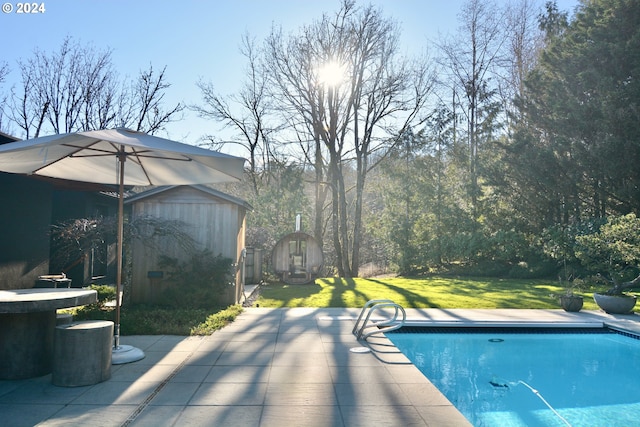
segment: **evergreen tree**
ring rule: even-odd
[[[522,209],[536,212],[538,224],[568,223],[587,217],[602,217],[610,213],[637,212],[640,208],[640,172],[636,163],[640,157],[640,130],[638,126],[640,93],[640,3],[633,0],[591,0],[581,7],[570,24],[563,30],[548,31],[548,44],[541,56],[539,64],[527,78],[525,94],[518,102],[522,115],[515,130],[512,143],[505,147],[505,159],[508,163],[512,194],[519,194]],[[561,16],[541,22],[562,22]]]

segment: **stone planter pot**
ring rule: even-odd
[[[607,313],[612,314],[627,314],[632,311],[636,303],[636,295],[606,295],[594,293],[593,297],[598,306]]]
[[[583,297],[574,295],[565,295],[560,297],[561,306],[565,311],[570,312],[578,312],[582,309],[583,305]]]

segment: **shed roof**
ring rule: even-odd
[[[151,197],[170,190],[182,187],[190,187],[198,190],[210,195],[238,205],[252,211],[252,206],[247,202],[241,199],[205,185],[195,184],[197,185],[185,185],[163,186],[154,187],[148,190],[136,194],[124,199],[124,204],[131,204],[146,198]]]

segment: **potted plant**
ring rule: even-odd
[[[640,286],[640,219],[633,214],[623,216],[611,217],[596,232],[576,237],[576,255],[583,265],[592,271],[597,271],[594,281],[598,283],[604,283],[608,287],[602,292],[594,292],[594,299],[597,305],[607,313],[616,314],[626,314],[632,311],[636,303],[636,296],[627,292]]]
[[[559,273],[558,280],[561,286],[566,288],[565,293],[560,295],[551,295],[555,298],[559,300],[561,306],[565,311],[572,312],[577,312],[581,310],[584,301],[582,296],[574,293],[579,290],[583,283],[581,279],[573,279],[575,272],[575,268],[578,261],[574,254],[575,241],[575,237],[579,230],[576,226],[558,225],[549,228],[544,231],[544,242],[543,249],[544,253],[557,262],[559,268]]]
[[[582,282],[578,279],[568,282],[569,284],[566,288],[566,292],[559,297],[561,306],[565,311],[570,312],[578,312],[582,309],[584,301],[582,295],[576,295],[574,292],[580,289]]]
[[[624,292],[624,291],[638,287],[640,284],[640,274],[632,280],[623,282],[616,281],[615,278],[607,279],[603,277],[600,279],[612,285],[605,291],[601,293],[596,292],[593,296],[596,303],[601,309],[610,314],[627,314],[633,311],[637,298],[635,295]]]

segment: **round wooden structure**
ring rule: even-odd
[[[281,280],[289,284],[303,284],[312,282],[319,274],[323,264],[323,254],[321,248],[313,237],[303,232],[295,232],[285,236],[278,241],[272,252],[272,261],[275,273],[280,276]]]

